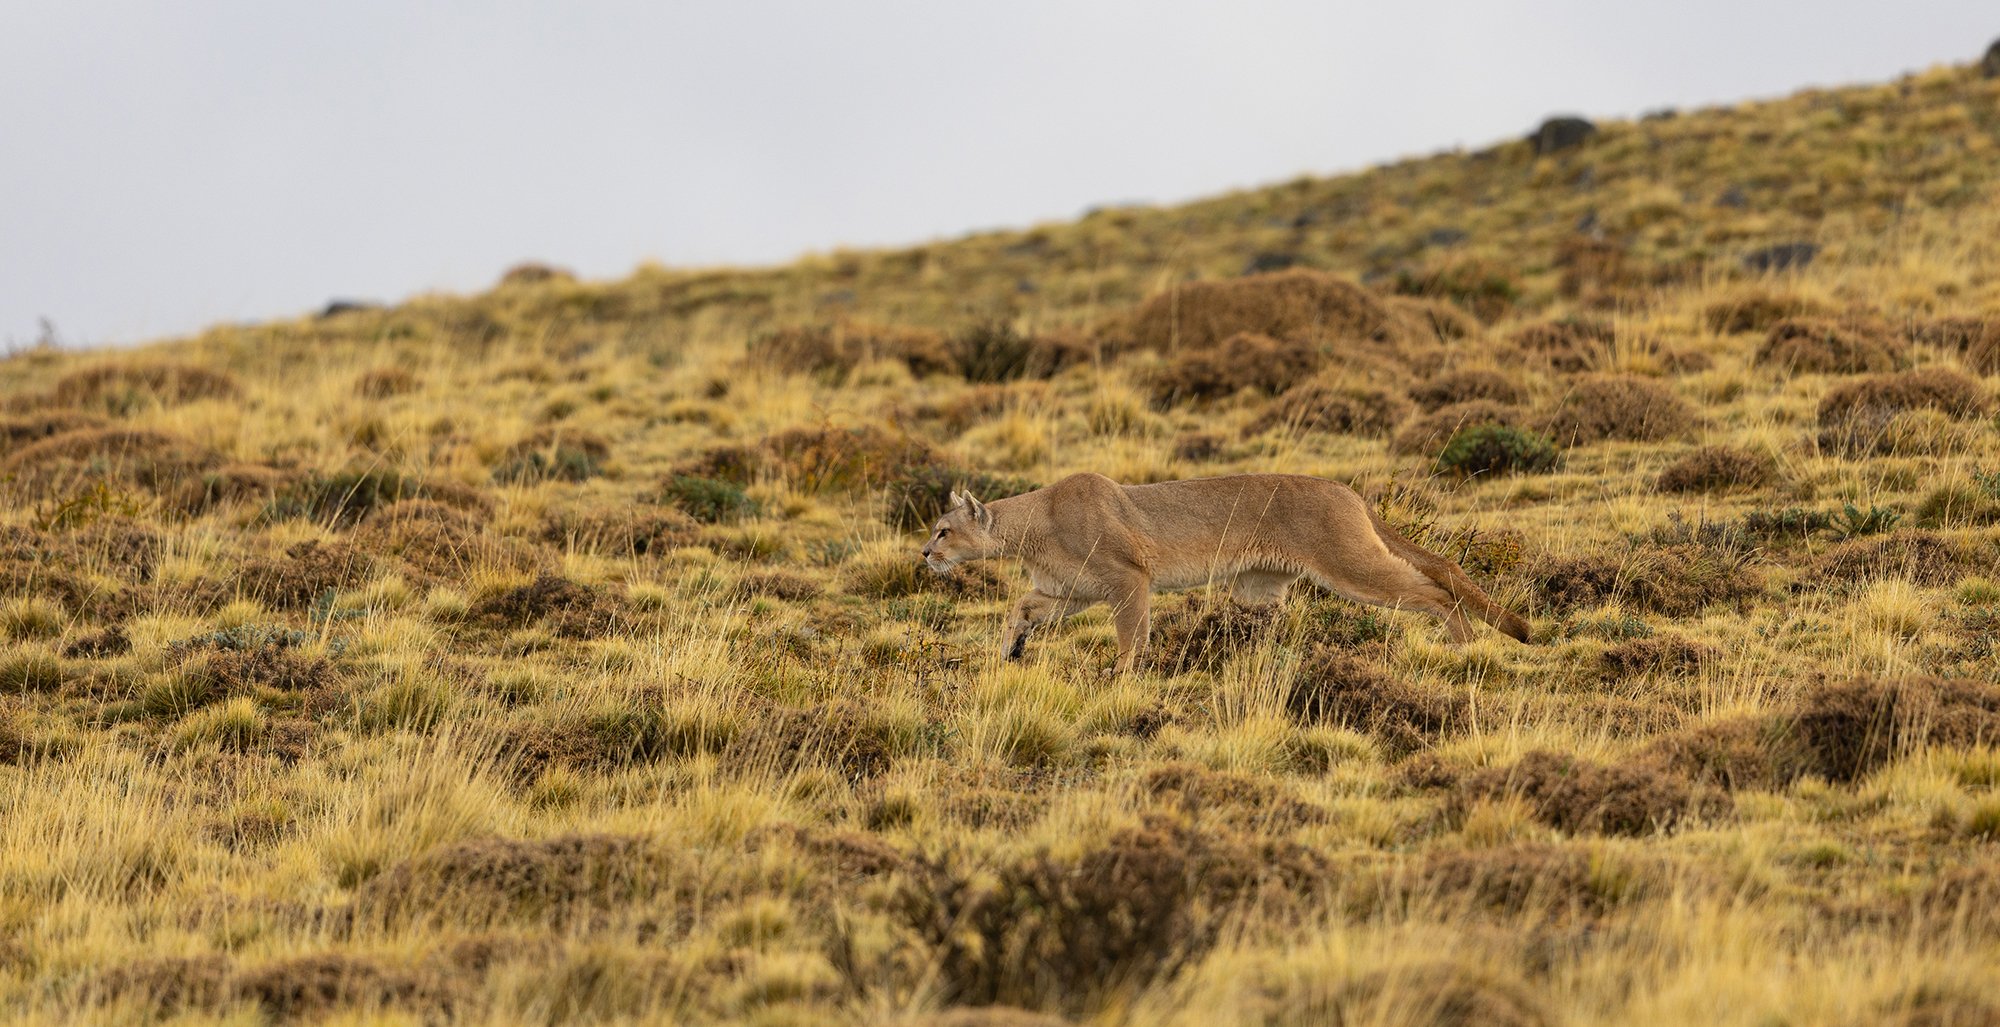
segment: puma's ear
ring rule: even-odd
[[[981,528],[990,530],[993,523],[992,515],[986,506],[968,492],[963,496],[970,507],[972,515]]]
[[[949,509],[954,510],[965,508],[967,505],[967,497],[955,489],[950,492],[950,498]]]

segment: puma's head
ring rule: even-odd
[[[964,562],[998,555],[1001,548],[999,541],[992,533],[993,516],[985,505],[968,494],[952,491],[949,508],[934,526],[932,534],[921,552],[924,562],[933,570],[941,574]]]

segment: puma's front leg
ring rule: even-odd
[[[1133,585],[1122,600],[1114,607],[1114,617],[1118,646],[1118,657],[1113,672],[1119,675],[1129,674],[1134,670],[1139,656],[1147,644],[1150,628],[1150,604],[1151,592],[1150,581],[1142,580]]]
[[[1036,590],[1029,593],[1016,604],[1008,619],[1003,636],[1003,653],[1008,660],[1019,660],[1024,656],[1026,638],[1034,628],[1049,621],[1069,616],[1089,605],[1086,601],[1061,598]]]

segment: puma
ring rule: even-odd
[[[1442,620],[1455,643],[1474,637],[1467,610],[1519,641],[1529,642],[1528,622],[1494,602],[1451,561],[1424,550],[1390,529],[1352,489],[1335,482],[1302,475],[1250,474],[1124,486],[1099,474],[1074,474],[1048,487],[988,503],[956,491],[921,552],[925,563],[940,575],[967,561],[999,557],[1019,558],[1029,572],[1033,589],[1015,605],[1004,627],[1003,652],[1010,660],[1022,657],[1029,631],[1102,602],[1111,604],[1118,642],[1116,673],[1132,672],[1148,638],[1151,593],[1226,582],[1236,597],[1253,604],[1280,601],[1290,583],[1303,576],[1347,598],[1370,604],[1417,610]]]

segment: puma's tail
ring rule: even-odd
[[[1530,629],[1527,620],[1498,604],[1450,560],[1421,548],[1387,525],[1371,506],[1367,511],[1374,529],[1386,546],[1440,586],[1464,607],[1503,633],[1523,643],[1530,643]]]

